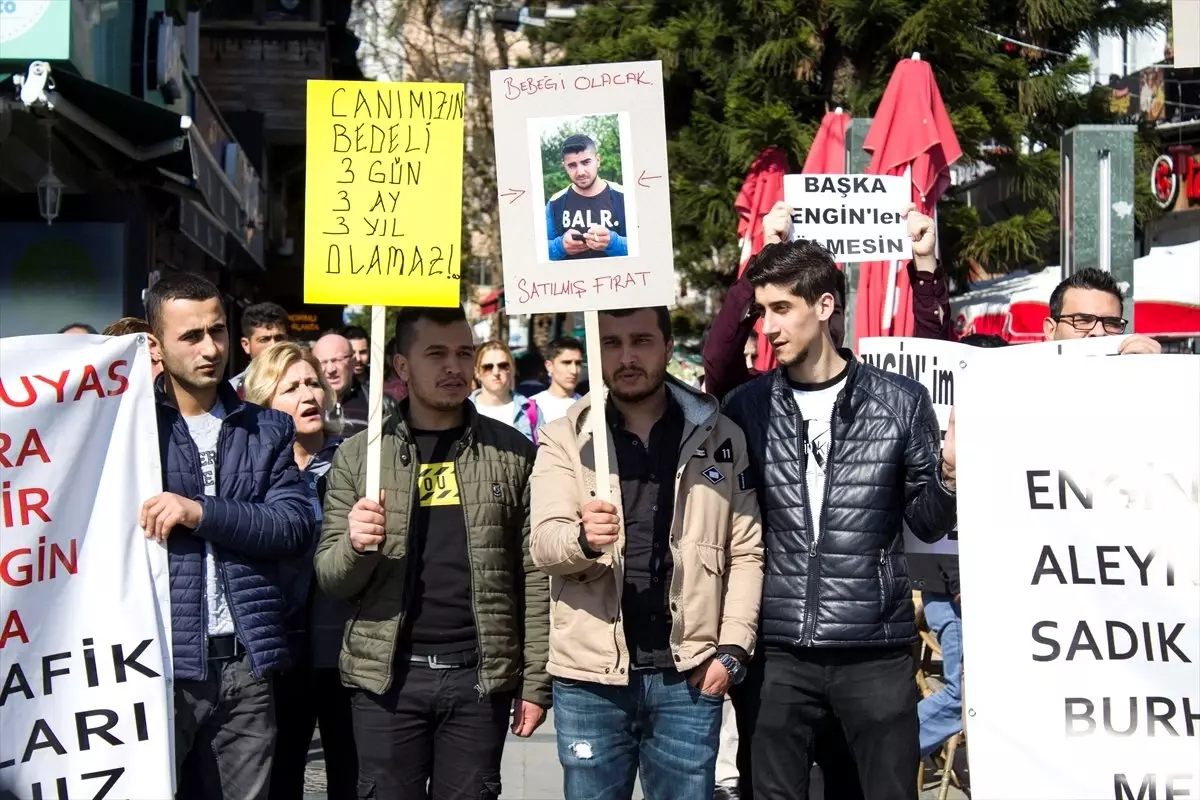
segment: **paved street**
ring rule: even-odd
[[[502,776],[504,800],[559,800],[563,797],[561,770],[558,762],[553,727],[553,711],[545,724],[530,739],[524,740],[510,736],[505,750]],[[326,800],[319,738],[310,753],[310,763],[306,779],[306,794],[304,800]],[[921,800],[934,800],[937,796],[936,786],[921,793]],[[949,796],[954,800],[962,800],[966,795],[952,788]],[[823,792],[814,791],[810,800],[822,800]],[[639,786],[634,795],[634,800],[643,800]]]

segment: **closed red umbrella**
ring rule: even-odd
[[[740,278],[750,259],[763,248],[761,220],[776,203],[784,199],[783,183],[789,167],[786,153],[775,147],[768,147],[756,158],[736,199],[734,208],[739,217],[738,230],[741,247],[741,256],[738,274]],[[770,343],[762,333],[760,320],[755,326],[757,342],[756,370],[763,371],[773,370],[777,363]]]
[[[962,156],[962,151],[947,114],[930,66],[916,55],[898,63],[881,100],[863,146],[873,156],[866,173],[888,175],[910,174],[912,182],[912,199],[921,213],[930,214],[950,182],[949,166]],[[911,336],[913,329],[912,297],[907,272],[895,262],[864,262],[860,266],[855,319],[855,338],[884,335]]]
[[[846,132],[851,118],[839,108],[832,112],[826,112],[805,161],[802,172],[812,174],[840,174],[845,172]]]

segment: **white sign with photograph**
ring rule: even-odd
[[[895,261],[912,259],[912,243],[907,233],[907,224],[900,214],[911,201],[911,181],[908,177],[855,174],[793,174],[784,177],[785,200],[793,209],[793,239],[804,239],[818,242],[832,253],[837,262]]]
[[[957,388],[958,505],[964,617],[965,704],[973,796],[1009,800],[1075,800],[1196,797],[1200,790],[1200,747],[1196,746],[1200,703],[1200,548],[1200,448],[1200,357],[1177,355],[1023,360],[1019,372],[989,354]]]
[[[506,309],[511,314],[568,312],[674,304],[675,292],[661,65],[660,61],[496,71],[491,76]]]

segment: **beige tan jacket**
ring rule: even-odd
[[[669,378],[667,386],[685,414],[685,424],[675,479],[676,499],[670,546],[675,565],[669,595],[673,623],[670,644],[678,670],[687,671],[714,655],[718,645],[736,645],[753,653],[762,588],[763,554],[758,502],[751,482],[744,433],[720,412],[715,399]],[[531,550],[534,563],[551,576],[552,619],[548,673],[564,678],[616,685],[627,684],[630,663],[621,617],[625,536],[623,519],[614,551],[589,560],[579,544],[582,507],[594,497],[595,474],[588,398],[583,398],[570,409],[566,417],[543,426],[532,479]],[[623,513],[615,449],[609,436],[611,502]]]

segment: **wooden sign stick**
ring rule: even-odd
[[[584,312],[589,385],[590,410],[589,421],[592,431],[595,469],[595,498],[605,502],[611,502],[610,470],[606,418],[606,396],[601,364],[601,346],[597,311],[592,310]]]
[[[366,483],[365,497],[381,502],[381,455],[383,412],[383,388],[385,373],[386,306],[372,305],[371,310],[369,380],[368,391],[368,409]],[[378,548],[372,547],[368,551],[373,551]]]

